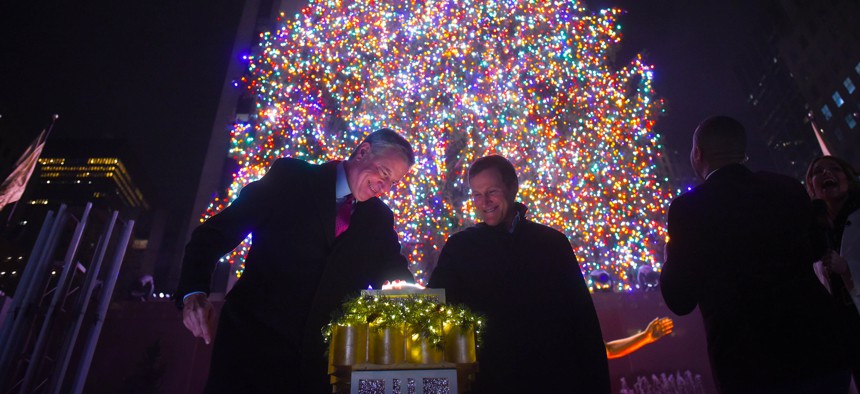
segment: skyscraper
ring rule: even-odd
[[[744,52],[739,58],[736,71],[749,96],[748,101],[757,111],[759,122],[756,129],[766,140],[776,167],[801,179],[812,157],[822,154],[813,125],[820,131],[821,138],[831,154],[845,158],[856,166],[860,164],[860,131],[858,115],[860,111],[860,92],[856,91],[860,83],[860,25],[856,19],[860,12],[860,3],[844,1],[816,2],[789,0],[773,0],[763,4],[756,33],[750,36]]]
[[[125,258],[124,273],[119,283],[118,290],[137,275],[151,274],[160,243],[163,219],[151,205],[150,200],[142,190],[148,190],[140,172],[134,172],[134,158],[122,142],[106,140],[88,140],[66,141],[49,141],[23,196],[14,207],[7,208],[4,212],[10,220],[2,230],[0,254],[0,286],[7,292],[13,292],[22,272],[46,214],[50,210],[56,211],[62,203],[72,212],[79,213],[88,202],[93,204],[87,227],[97,228],[109,218],[112,212],[117,211],[119,220],[136,220],[135,230]],[[98,241],[98,231],[86,232],[75,258],[85,267]],[[66,250],[57,250],[60,255]]]

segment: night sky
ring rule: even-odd
[[[149,0],[134,2],[101,0],[93,2],[5,2],[0,8],[0,134],[25,137],[2,139],[23,144],[46,125],[54,112],[61,115],[50,139],[101,137],[124,139],[131,145],[145,173],[136,175],[148,188],[154,204],[168,209],[172,217],[182,218],[168,236],[177,237],[192,204],[225,73],[230,56],[242,3],[228,0],[182,1]],[[734,115],[751,127],[748,105],[732,70],[739,44],[750,27],[755,14],[717,1],[693,2],[674,0],[601,0],[587,3],[591,9],[613,5],[628,11],[621,19],[623,39],[615,61],[623,65],[638,52],[645,52],[646,62],[655,65],[655,93],[668,102],[668,113],[654,128],[664,135],[667,149],[679,152],[681,174],[691,173],[686,164],[692,130],[701,119],[714,114]],[[751,167],[769,169],[762,142],[751,137]]]
[[[0,130],[4,133],[37,134],[55,112],[60,115],[50,139],[101,137],[125,139],[133,147],[139,162],[145,163],[148,179],[157,187],[155,201],[175,203],[178,198],[190,204],[189,187],[198,173],[211,129],[241,6],[240,2],[223,0],[190,2],[157,0],[140,2],[50,2],[46,5],[17,5],[14,11],[1,10],[3,31],[0,97]]]

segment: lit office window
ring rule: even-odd
[[[828,106],[827,105],[823,105],[821,109],[821,113],[824,115],[825,119],[825,120],[829,120],[832,118],[832,114]]]
[[[832,98],[837,108],[841,107],[844,103],[844,101],[838,91],[833,93]]]
[[[850,129],[854,129],[856,127],[857,123],[855,119],[854,118],[853,114],[849,114],[845,116],[845,121]]]
[[[842,82],[845,87],[848,93],[851,94],[856,90],[855,86],[852,81],[850,77],[848,77]]]

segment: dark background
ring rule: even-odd
[[[91,137],[124,139],[131,145],[143,172],[131,174],[136,181],[140,179],[155,202],[188,210],[212,125],[242,5],[239,1],[155,1],[138,2],[65,2],[55,1],[5,5],[0,10],[2,31],[0,49],[4,59],[0,65],[0,132],[34,136],[49,123],[51,113],[60,115],[51,135],[50,140]]]

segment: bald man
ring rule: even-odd
[[[813,243],[813,212],[811,203],[801,184],[797,180],[778,174],[751,171],[742,164],[746,159],[746,132],[740,123],[730,117],[716,116],[704,120],[694,132],[690,161],[695,173],[705,182],[672,201],[668,217],[669,242],[666,249],[666,260],[661,275],[661,291],[668,307],[679,316],[689,314],[698,306],[704,320],[712,371],[721,393],[847,393],[849,381],[845,351],[839,346],[844,334],[824,288],[817,281],[811,266],[821,252]]]

